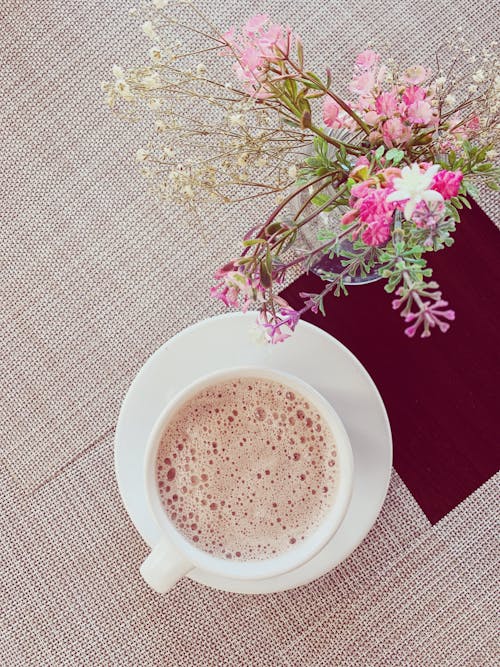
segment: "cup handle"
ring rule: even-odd
[[[140,573],[149,586],[159,593],[165,593],[173,587],[177,581],[194,567],[192,563],[182,554],[167,540],[163,538],[153,549],[143,562],[140,568]]]

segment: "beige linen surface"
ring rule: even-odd
[[[492,479],[432,528],[400,479],[394,473],[388,500],[377,524],[361,547],[342,566],[308,587],[282,594],[252,597],[216,592],[185,579],[164,598],[153,594],[140,580],[137,567],[147,551],[122,507],[113,474],[112,441],[118,411],[126,389],[145,359],[164,341],[190,323],[220,311],[206,296],[214,269],[266,209],[264,201],[246,208],[208,209],[200,229],[182,211],[162,208],[151,200],[132,160],[141,140],[138,127],[118,123],[103,106],[98,82],[109,77],[112,63],[139,64],[149,46],[122,2],[92,0],[32,3],[4,0],[0,7],[2,184],[0,192],[2,295],[0,401],[0,666],[53,665],[284,665],[483,666],[495,664],[493,580],[494,569],[493,514],[495,483]],[[387,42],[404,61],[430,61],[435,48],[461,25],[472,47],[479,48],[494,32],[491,2],[353,0],[349,2],[217,2],[210,0],[204,10],[222,25],[241,22],[257,11],[268,10],[276,19],[298,28],[314,65],[332,64],[338,82],[347,82],[354,54],[368,45],[377,48]],[[480,202],[492,218],[499,212],[496,199],[483,197]]]

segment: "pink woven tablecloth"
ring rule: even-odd
[[[185,579],[163,598],[149,591],[137,569],[147,550],[122,508],[113,472],[112,441],[119,408],[127,387],[146,358],[165,340],[194,321],[220,312],[216,303],[206,298],[214,268],[265,209],[264,202],[242,209],[208,209],[203,220],[195,224],[180,210],[162,208],[150,198],[132,159],[142,142],[138,128],[117,122],[104,107],[99,86],[114,64],[140,63],[149,46],[121,2],[93,0],[33,3],[4,0],[0,9],[2,185],[0,189],[1,250],[0,497],[0,666],[100,666],[343,666],[420,667],[458,665],[483,667],[498,664],[495,623],[496,546],[494,528],[497,487],[492,477],[433,525],[396,472],[382,514],[365,542],[339,568],[306,587],[277,595],[248,597],[214,591]],[[442,0],[382,0],[322,3],[318,0],[218,2],[206,0],[205,11],[222,25],[232,25],[265,8],[279,20],[298,27],[314,64],[333,63],[337,81],[348,80],[354,54],[368,45],[381,48],[385,42],[404,61],[431,60],[434,49],[461,25],[474,50],[490,39],[496,20],[488,1],[446,3]],[[480,203],[492,219],[498,214],[498,201],[483,195]]]

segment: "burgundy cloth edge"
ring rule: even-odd
[[[478,205],[473,202],[471,210],[464,209],[453,247],[426,256],[445,297],[458,315],[448,334],[435,333],[428,339],[408,339],[403,333],[404,323],[398,312],[391,309],[391,296],[384,291],[382,282],[350,287],[348,297],[326,298],[326,317],[309,313],[303,318],[331,334],[352,351],[372,376],[386,405],[393,434],[394,450],[394,466],[431,523],[437,522],[498,471],[500,462],[496,441],[495,418],[497,412],[496,387],[500,387],[500,360],[497,353],[499,324],[497,312],[500,301],[500,291],[493,274],[498,255],[498,230]],[[298,292],[320,292],[322,281],[312,274],[303,274],[281,293],[291,306],[298,307],[301,303]]]

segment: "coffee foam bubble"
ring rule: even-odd
[[[278,382],[253,378],[242,378],[213,385],[201,391],[179,408],[164,431],[157,456],[156,475],[160,495],[165,511],[180,532],[198,547],[218,557],[246,560],[264,559],[281,554],[302,541],[317,527],[331,507],[335,495],[337,470],[334,437],[326,423],[305,397]]]

